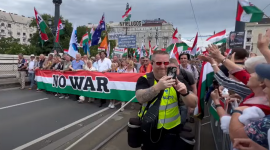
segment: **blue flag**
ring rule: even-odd
[[[94,32],[93,36],[92,37],[91,46],[98,45],[100,40],[102,31],[106,30],[105,18],[104,13],[103,15],[99,23],[99,24]]]

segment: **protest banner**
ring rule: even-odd
[[[36,79],[38,88],[41,89],[52,92],[79,95],[87,97],[103,99],[124,101],[128,101],[135,96],[135,89],[138,78],[145,74],[133,73],[106,73],[83,71],[77,71],[73,72],[71,71],[65,72],[45,70],[36,70]],[[133,102],[137,102],[136,98]]]

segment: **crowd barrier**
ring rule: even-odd
[[[207,108],[208,113],[209,113],[211,128],[215,144],[216,148],[216,150],[232,150],[232,145],[229,135],[224,133],[223,132],[220,126],[220,120],[216,120],[214,117],[209,111],[211,107],[211,104],[212,100],[209,100],[209,101],[206,108]],[[225,110],[226,112],[231,111],[229,110]]]

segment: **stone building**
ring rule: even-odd
[[[105,23],[112,28],[109,34],[121,34],[126,35],[124,34],[131,35],[136,35],[136,43],[137,47],[140,47],[143,41],[145,44],[145,46],[148,50],[149,46],[149,41],[151,41],[151,45],[152,47],[156,45],[158,45],[158,49],[165,48],[170,45],[172,35],[173,35],[175,29],[173,28],[173,24],[168,22],[163,19],[157,18],[159,19],[149,20],[143,20],[141,26],[133,26],[125,27],[121,26],[119,22],[115,22],[111,21]],[[98,25],[89,23],[88,26],[90,28],[95,27]]]
[[[0,38],[4,37],[5,38],[12,37],[16,39],[18,39],[21,44],[30,44],[29,41],[30,37],[35,33],[37,29],[34,27],[29,27],[30,24],[33,19],[34,18],[27,17],[12,13],[8,13],[5,11],[1,11],[0,9]]]
[[[257,44],[258,36],[260,33],[265,34],[266,30],[270,27],[270,19],[268,18],[263,18],[263,20],[259,22],[253,23],[246,23],[245,28],[246,31],[245,44],[246,42],[245,47],[246,49],[251,51],[252,52],[256,53],[257,55],[261,55],[261,54],[258,48],[257,49]]]

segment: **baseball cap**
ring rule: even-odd
[[[255,70],[259,77],[264,78],[270,80],[270,72],[269,74],[270,70],[270,64],[260,64],[256,66],[255,69]]]
[[[35,57],[35,55],[33,54],[31,54],[30,57]]]

